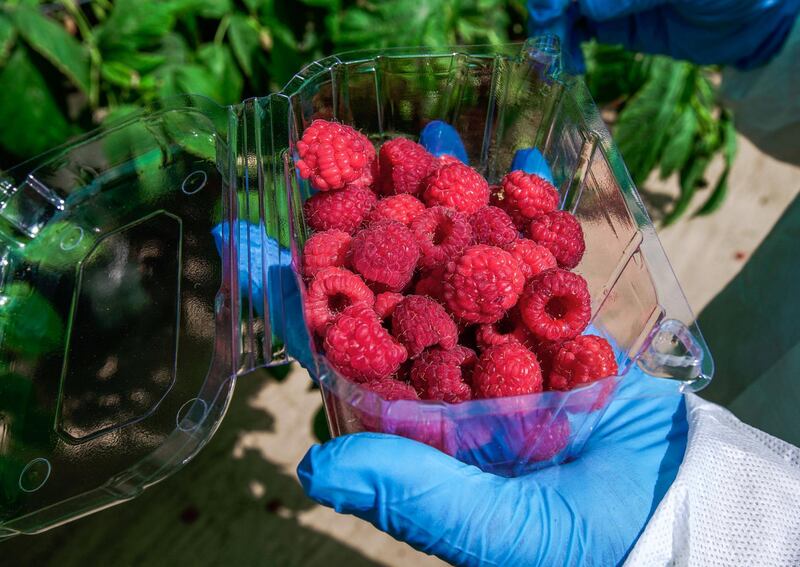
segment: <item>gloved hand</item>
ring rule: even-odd
[[[667,55],[701,64],[727,64],[746,70],[766,63],[780,50],[800,12],[800,0],[575,0],[527,0],[529,15],[528,30],[530,35],[552,32],[560,36],[576,70],[583,71],[579,42],[592,38],[607,44],[621,44],[632,50]]]
[[[308,369],[313,368],[314,362],[310,346],[310,338],[303,322],[302,299],[296,277],[293,271],[291,251],[281,246],[275,239],[268,236],[263,226],[240,220],[238,224],[237,253],[240,297],[247,304],[251,304],[258,316],[264,317],[267,303],[269,330],[274,337],[283,342],[289,354]],[[228,242],[232,235],[228,221],[216,225],[211,231],[220,258],[229,247]]]
[[[676,475],[686,447],[687,425],[684,398],[676,392],[676,384],[631,370],[620,386],[620,390],[585,447],[584,453],[575,461],[516,478],[499,477],[460,462],[428,446],[396,436],[367,433],[344,436],[311,448],[297,469],[302,484],[309,497],[342,513],[354,514],[413,547],[459,565],[613,565],[622,562]]]

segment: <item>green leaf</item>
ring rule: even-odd
[[[706,156],[696,156],[687,163],[681,172],[680,187],[681,193],[671,212],[664,217],[663,222],[664,226],[671,224],[683,215],[687,209],[694,195],[699,184],[703,178],[706,168],[710,162],[710,158]]]
[[[139,84],[139,74],[133,69],[123,63],[116,61],[102,62],[101,69],[101,76],[110,83],[125,88],[131,88]]]
[[[303,4],[314,7],[331,8],[338,8],[341,0],[302,0]]]
[[[12,283],[3,290],[2,295],[3,299],[0,306],[0,326],[4,347],[26,356],[37,356],[52,351],[60,346],[63,335],[63,324],[57,312],[47,300],[24,283]]]
[[[729,173],[730,169],[726,167],[716,184],[709,198],[697,212],[696,216],[704,216],[710,214],[719,208],[727,195]]]
[[[98,42],[103,52],[112,51],[121,48],[134,51],[159,44],[163,37],[173,28],[175,7],[167,2],[147,2],[140,0],[116,0],[114,7],[109,17],[98,29]]]
[[[233,10],[231,0],[170,0],[169,2],[174,8],[174,12],[178,17],[189,14],[196,14],[203,18],[213,19],[217,19],[222,17]]]
[[[253,18],[248,17],[238,14],[231,16],[228,32],[232,48],[238,62],[247,77],[253,76],[253,60],[260,48],[258,24]]]
[[[13,17],[17,30],[29,46],[46,59],[69,78],[74,84],[84,92],[88,92],[90,80],[90,64],[88,51],[80,42],[70,35],[58,24],[42,15],[38,10],[27,7],[18,7],[13,13]]]
[[[0,72],[0,91],[7,102],[0,105],[0,143],[8,152],[21,157],[30,157],[62,143],[70,136],[72,130],[61,111],[52,92],[48,88],[44,78],[32,62],[29,52],[21,46],[14,50],[5,67]]]
[[[220,85],[213,75],[210,70],[203,66],[195,64],[191,64],[182,66],[176,70],[176,81],[179,93],[186,94],[199,94],[213,99],[219,101],[221,97]]]
[[[698,126],[696,117],[691,107],[685,107],[670,129],[669,138],[666,142],[661,158],[661,178],[665,179],[676,171],[680,171],[686,163],[691,155],[694,141]]]
[[[229,49],[225,45],[205,44],[198,49],[198,58],[212,74],[218,85],[217,91],[219,96],[216,100],[222,104],[235,104],[240,102],[243,85],[243,79],[236,65]]]
[[[104,61],[109,62],[118,62],[140,73],[147,73],[166,63],[166,56],[162,54],[131,51],[120,51],[106,54]]]
[[[635,182],[640,185],[656,166],[663,147],[666,135],[678,110],[678,105],[685,88],[691,67],[688,63],[676,62],[663,57],[659,57],[654,60],[650,76],[644,86],[630,100],[620,114],[615,131],[616,141]]]
[[[0,13],[0,65],[3,65],[10,54],[13,47],[16,34],[16,32],[12,22],[6,15]]]

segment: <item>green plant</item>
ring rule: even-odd
[[[617,114],[613,128],[614,138],[636,183],[642,186],[652,172],[657,170],[662,180],[675,173],[679,175],[680,195],[661,222],[668,225],[684,214],[698,189],[706,186],[706,170],[713,157],[719,153],[723,156],[725,167],[702,206],[697,211],[698,216],[708,214],[719,208],[727,192],[729,172],[736,154],[736,134],[731,113],[719,105],[711,78],[718,71],[710,67],[702,67],[660,56],[646,56],[629,52],[617,47],[590,43],[585,46],[588,85],[597,102],[615,110]]]
[[[61,0],[53,4],[32,0],[8,0],[0,6],[0,166],[5,168],[145,105],[182,93],[202,94],[224,105],[279,89],[301,66],[323,55],[344,50],[406,46],[437,47],[454,44],[497,44],[524,39],[525,8],[522,0],[309,0],[286,2],[259,0]],[[613,132],[635,181],[640,184],[657,168],[663,177],[679,172],[682,192],[664,221],[669,223],[681,215],[705,180],[705,170],[714,155],[723,153],[727,167],[698,213],[707,214],[719,206],[725,196],[729,169],[736,151],[731,114],[718,106],[710,76],[713,70],[659,57],[649,57],[591,43],[586,46],[587,80],[597,102],[618,112]]]

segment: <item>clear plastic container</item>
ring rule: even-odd
[[[0,179],[0,538],[41,531],[133,497],[186,464],[211,437],[225,414],[237,377],[258,367],[300,360],[320,384],[332,434],[376,429],[419,439],[487,470],[514,475],[577,455],[602,414],[604,402],[623,375],[568,393],[552,393],[451,405],[437,402],[388,402],[338,376],[315,349],[302,321],[302,281],[293,273],[308,233],[301,205],[312,189],[294,173],[292,146],[314,118],[335,119],[358,127],[378,143],[398,135],[416,137],[428,120],[442,119],[457,127],[472,163],[492,182],[504,175],[517,148],[539,147],[551,165],[564,207],[576,213],[586,233],[587,251],[577,270],[588,280],[593,300],[593,328],[615,344],[622,374],[635,363],[654,375],[675,379],[676,388],[700,389],[714,372],[710,355],[628,174],[581,80],[560,72],[557,45],[550,37],[502,48],[455,48],[441,52],[401,50],[333,56],[307,66],[279,93],[226,108],[192,95],[147,110],[5,173]]]

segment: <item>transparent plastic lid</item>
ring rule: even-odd
[[[259,246],[260,257],[238,257],[239,240],[279,236],[280,226],[265,226],[263,210],[275,207],[263,199],[237,200],[236,185],[254,169],[235,148],[248,133],[240,129],[243,106],[225,109],[199,97],[185,97],[134,116],[9,172],[0,179],[0,505],[0,537],[32,533],[131,497],[186,463],[212,435],[224,415],[237,374],[262,364],[286,362],[285,349],[263,317],[265,296],[257,278],[254,285],[240,285],[238,267],[256,273],[255,265],[289,265],[289,252]],[[234,230],[240,217],[254,217],[257,223]]]

